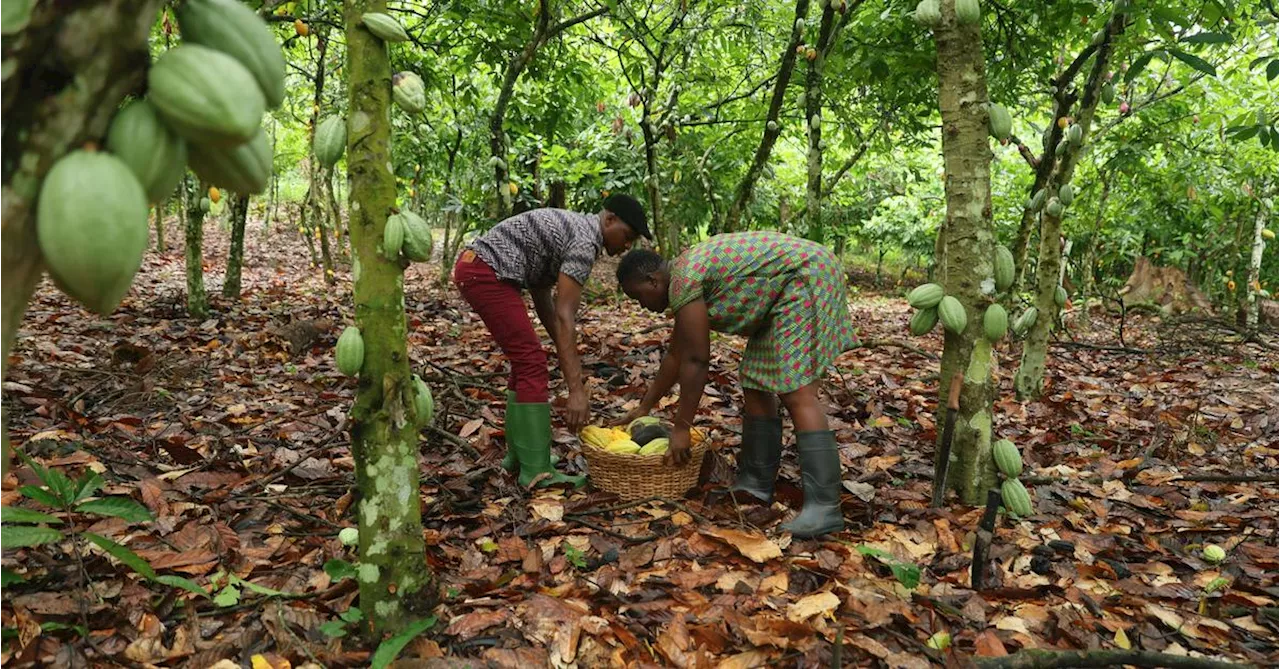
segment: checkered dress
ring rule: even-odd
[[[502,279],[513,281],[525,288],[545,288],[554,286],[562,272],[581,284],[585,284],[594,263],[603,248],[603,240],[598,216],[550,208],[542,208],[528,211],[505,219],[467,246]]]
[[[840,262],[830,250],[814,242],[776,232],[762,231],[718,235],[686,251],[672,263],[669,291],[671,313],[698,299],[705,301],[713,331],[749,336],[739,371],[742,387],[776,393],[789,393],[824,377],[833,359],[854,346],[854,331],[847,306],[845,282]]]

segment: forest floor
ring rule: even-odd
[[[1172,323],[1130,314],[1120,343],[1117,317],[1098,313],[1091,326],[1058,335],[1044,399],[1020,404],[1010,390],[1020,344],[1000,344],[995,432],[1021,447],[1036,515],[1025,519],[999,518],[984,589],[971,588],[969,564],[981,507],[928,508],[936,431],[938,333],[909,339],[901,286],[876,294],[854,276],[851,307],[865,346],[842,355],[826,393],[844,464],[846,531],[822,540],[791,540],[776,529],[802,502],[794,448],[786,449],[774,506],[737,507],[718,489],[731,479],[741,397],[734,379],[740,339],[714,337],[712,371],[700,419],[713,448],[702,487],[687,498],[621,506],[609,492],[523,491],[500,468],[505,364],[477,318],[431,265],[413,265],[406,274],[410,356],[437,398],[437,419],[422,435],[421,496],[428,556],[445,592],[435,626],[403,648],[402,666],[877,666],[922,668],[1031,649],[1135,649],[1269,666],[1277,663],[1277,349],[1273,333],[1249,342],[1207,320]],[[205,267],[213,314],[201,321],[185,317],[184,252],[149,253],[130,297],[110,318],[91,316],[45,282],[32,301],[3,385],[8,437],[25,455],[72,478],[99,471],[107,494],[130,496],[152,512],[149,523],[89,514],[60,514],[74,538],[4,553],[4,566],[26,580],[3,588],[5,666],[149,665],[199,667],[368,666],[372,649],[349,623],[358,593],[337,531],[354,524],[347,414],[356,384],[333,367],[332,345],[350,316],[350,276],[326,286],[294,231],[249,230],[241,300],[218,298],[228,235],[212,223],[206,230]],[[635,403],[655,371],[669,324],[614,295],[611,260],[601,264],[579,324],[596,423],[618,416]],[[103,535],[130,548],[159,572],[217,585],[212,599],[149,580],[79,537],[83,531]],[[48,510],[19,494],[19,486],[40,485],[32,468],[17,465],[4,480],[3,504]],[[556,425],[562,471],[584,467],[577,440]],[[1213,542],[1227,550],[1221,565],[1204,561],[1200,547]],[[952,634],[948,650],[931,649],[926,640],[941,630]]]

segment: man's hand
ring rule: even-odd
[[[629,412],[619,419],[616,419],[609,422],[609,426],[626,426],[637,419],[649,415],[651,408],[646,407],[642,404]]]
[[[666,466],[682,466],[688,462],[690,458],[691,437],[689,427],[677,427],[670,433],[668,450],[663,461]]]
[[[565,418],[566,425],[571,432],[576,434],[589,423],[590,417],[589,401],[585,389],[580,388],[570,391],[567,404]]]

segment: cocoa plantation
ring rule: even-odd
[[[378,0],[7,0],[0,9],[3,57],[2,398],[0,659],[7,667],[320,667],[1253,667],[1280,663],[1280,338],[1278,11],[1275,2],[902,0],[469,2]]]

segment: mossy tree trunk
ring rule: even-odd
[[[239,299],[241,291],[245,231],[250,199],[248,195],[233,194],[230,201],[231,229],[231,238],[222,293],[225,298]]]
[[[203,226],[206,213],[201,205],[209,186],[205,182],[196,180],[188,174],[184,179],[183,186],[187,192],[186,201],[185,244],[187,297],[187,313],[193,318],[205,318],[209,310],[207,295],[205,290],[202,261]]]
[[[156,236],[156,244],[155,248],[156,252],[162,254],[167,251],[167,244],[165,236],[165,217],[172,198],[167,198],[156,205],[156,220],[155,224]]]
[[[5,65],[17,74],[3,79],[3,104],[0,114],[4,119],[2,222],[0,240],[0,305],[3,352],[0,361],[7,360],[30,298],[40,280],[44,269],[35,234],[35,203],[41,180],[59,158],[90,140],[101,140],[121,100],[145,80],[149,32],[161,3],[157,0],[101,0],[79,3],[34,3],[27,28],[5,38]]]
[[[823,107],[822,90],[823,68],[835,28],[836,3],[826,2],[823,6],[815,57],[809,64],[805,84],[805,116],[807,120],[808,136],[806,202],[806,212],[807,238],[820,243],[825,243],[826,232],[823,225],[821,208],[823,147],[821,129],[823,124],[812,122],[816,118],[821,119]]]
[[[1015,377],[1016,396],[1021,400],[1039,397],[1043,389],[1050,335],[1058,320],[1059,309],[1054,298],[1061,281],[1060,265],[1063,257],[1062,219],[1051,215],[1046,207],[1041,217],[1039,260],[1036,268],[1035,303],[1039,315],[1026,335],[1021,363]],[[1113,47],[1113,41],[1124,29],[1125,22],[1123,14],[1114,13],[1103,30],[1104,37],[1094,53],[1094,63],[1084,87],[1075,123],[1079,125],[1082,133],[1079,143],[1069,143],[1046,183],[1046,187],[1051,197],[1060,192],[1061,187],[1071,183],[1075,167],[1086,144]],[[1059,96],[1067,96],[1067,80],[1058,80]],[[1054,127],[1060,127],[1055,118]],[[1051,158],[1046,151],[1045,160]]]
[[[363,335],[365,353],[352,415],[351,440],[360,499],[358,506],[360,607],[371,623],[374,638],[399,631],[416,619],[428,616],[439,600],[434,576],[426,563],[419,498],[418,435],[413,413],[413,390],[406,344],[407,327],[404,309],[403,268],[398,258],[385,258],[380,249],[385,225],[395,201],[395,178],[390,170],[389,117],[391,67],[385,45],[363,26],[359,17],[369,11],[385,12],[386,0],[345,0],[345,14],[349,105],[347,158],[350,184],[349,217],[354,256],[352,272],[355,320]]]
[[[1245,312],[1243,326],[1249,331],[1255,331],[1258,326],[1258,297],[1260,269],[1266,242],[1262,235],[1263,231],[1268,220],[1274,220],[1274,216],[1270,216],[1266,204],[1262,199],[1258,198],[1256,203],[1258,208],[1253,227],[1252,244],[1249,264],[1247,269],[1246,282],[1241,297],[1240,302]]]
[[[982,40],[978,26],[962,24],[956,20],[953,0],[944,1],[942,25],[935,29],[946,197],[946,217],[939,235],[939,283],[966,308],[968,326],[959,334],[946,331],[940,378],[938,425],[944,425],[952,379],[962,374],[963,383],[950,453],[947,483],[967,505],[983,503],[988,489],[996,483],[996,472],[991,454],[994,353],[991,343],[983,337],[982,316],[993,297],[983,293],[982,282],[994,276],[994,247],[990,189],[991,151],[988,144],[987,91]],[[941,429],[936,472],[941,470]]]

